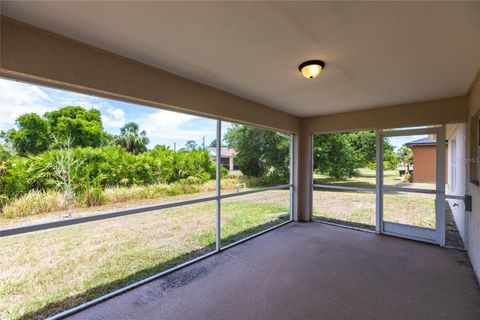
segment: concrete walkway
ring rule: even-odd
[[[316,223],[292,223],[249,241],[160,279],[74,315],[69,319],[223,319],[400,319],[404,320],[411,319],[480,319],[480,290],[466,254],[460,251],[445,249],[426,244]]]

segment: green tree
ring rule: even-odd
[[[359,168],[368,166],[375,163],[376,159],[376,135],[374,131],[357,131],[359,132],[346,133],[347,141],[351,146],[354,153],[355,161],[355,165]],[[389,146],[385,146],[386,148],[390,148],[390,144]]]
[[[217,138],[213,139],[209,145],[209,147],[216,147],[217,145],[217,139],[215,139]],[[229,146],[224,142],[226,141],[222,141],[222,143],[221,147],[224,148],[228,148]]]
[[[324,134],[315,136],[314,143],[314,171],[327,175],[332,178],[339,179],[343,179],[357,175],[357,169],[366,167],[375,168],[376,158],[376,135],[374,131],[361,131],[350,133]],[[397,165],[397,160],[393,147],[388,140],[384,140],[384,169],[395,169]]]
[[[60,141],[66,141],[67,138],[72,139],[73,143],[72,147],[100,147],[105,138],[105,133],[102,126],[101,115],[99,111],[94,109],[87,110],[79,106],[68,106],[54,111],[45,113],[44,117],[47,119],[49,126],[51,135],[56,137]]]
[[[400,165],[401,165],[406,169],[406,173],[408,176],[410,169],[410,167],[413,163],[413,154],[412,149],[404,145],[398,150],[398,158]]]
[[[35,155],[45,151],[49,148],[50,142],[49,127],[47,122],[37,114],[33,113],[28,113],[17,118],[15,122],[17,129],[11,129],[6,134],[6,140],[11,143],[13,147],[20,155],[24,156],[28,154],[32,154]]]
[[[313,152],[314,156],[314,171],[327,175],[332,178],[341,179],[354,176],[357,168],[360,168],[360,162],[356,157],[355,150],[351,143],[351,139],[348,134],[324,134],[315,136],[314,141],[314,148]]]
[[[397,155],[394,151],[394,147],[391,145],[386,141],[384,141],[384,156],[383,154],[384,160],[383,162],[384,170],[393,170],[397,169],[399,160]]]
[[[273,182],[287,182],[289,177],[289,140],[275,132],[242,125],[235,125],[229,128],[225,136],[225,140],[228,146],[235,149],[238,152],[236,156],[235,161],[242,173],[248,176],[260,177]]]
[[[149,140],[146,135],[146,131],[139,131],[139,127],[137,123],[130,122],[120,129],[120,135],[115,139],[117,144],[123,147],[130,153],[136,155],[141,153],[147,151],[147,147]]]
[[[185,145],[185,148],[188,150],[195,150],[198,146],[199,145],[195,142],[197,141],[192,140],[188,140]]]

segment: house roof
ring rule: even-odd
[[[428,137],[419,139],[406,143],[404,144],[409,147],[419,145],[436,145],[436,140],[431,139],[430,137]]]
[[[436,140],[429,138],[431,137],[428,137],[424,138],[418,139],[404,144],[409,147],[415,146],[426,145],[436,145]],[[448,143],[448,141],[445,142]]]
[[[221,148],[221,157],[234,157],[237,153],[238,152],[234,149],[230,148]],[[208,147],[210,157],[211,156],[216,156],[216,147]]]

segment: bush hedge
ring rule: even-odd
[[[173,183],[188,184],[201,184],[215,177],[216,172],[215,163],[209,158],[208,153],[205,149],[174,151],[162,146],[135,156],[117,145],[97,148],[88,147],[84,148],[79,147],[68,150],[49,150],[40,154],[23,157],[13,154],[6,155],[6,150],[0,150],[0,186],[1,190],[0,196],[5,203],[33,191],[46,192],[50,190],[63,191],[64,187],[58,174],[59,162],[69,161],[66,153],[70,151],[71,184],[73,192],[77,197],[91,198],[92,206],[97,201],[102,201],[105,188],[169,184]],[[222,174],[226,174],[226,170],[222,170]]]

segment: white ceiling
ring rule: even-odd
[[[1,1],[2,14],[66,36],[158,67],[300,116],[308,116],[335,113],[374,107],[464,95],[480,66],[480,2],[426,2],[392,3],[356,2],[201,2],[21,2]],[[327,67],[317,79],[303,79],[297,69],[298,64],[308,59],[323,59]]]

